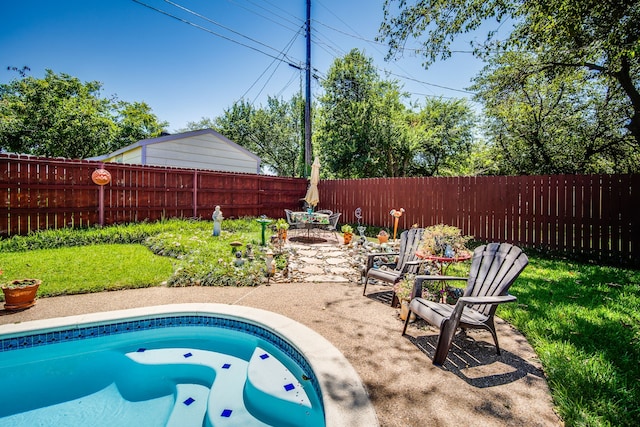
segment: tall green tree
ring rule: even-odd
[[[0,150],[5,151],[53,157],[82,158],[103,154],[127,144],[131,141],[159,135],[161,130],[167,124],[158,121],[146,104],[141,103],[129,104],[100,96],[101,84],[95,81],[83,83],[79,79],[63,73],[58,74],[48,69],[41,80],[27,75],[0,86]]]
[[[140,140],[160,136],[164,130],[168,126],[168,122],[159,121],[149,105],[144,102],[130,102],[120,101],[115,104],[114,115],[114,121],[117,126],[117,132],[111,144],[111,151],[134,143]]]
[[[408,116],[411,126],[413,138],[413,155],[411,167],[411,175],[427,176],[446,175],[462,175],[470,173],[468,160],[471,155],[474,141],[474,131],[476,124],[475,115],[466,100],[462,99],[449,100],[433,98],[427,98],[424,106],[419,111]]]
[[[475,80],[473,89],[477,94],[476,98],[484,102],[487,119],[487,134],[494,142],[500,153],[499,167],[502,173],[513,174],[602,173],[626,173],[640,170],[640,151],[633,149],[633,138],[624,128],[624,123],[620,120],[628,106],[625,98],[616,87],[603,86],[603,80],[590,78],[588,71],[581,69],[560,69],[553,72],[540,63],[534,54],[511,52],[491,58],[490,62]]]
[[[301,124],[299,112],[303,101],[300,95],[296,95],[287,102],[274,97],[269,97],[265,107],[256,108],[248,102],[243,100],[236,102],[221,115],[212,120],[204,119],[197,123],[189,123],[190,128],[211,127],[236,143],[246,148],[261,158],[266,172],[271,172],[281,176],[296,176],[300,174]]]
[[[411,143],[404,118],[406,108],[401,101],[404,96],[397,82],[380,79],[371,59],[355,48],[342,58],[336,59],[328,71],[326,79],[321,83],[325,93],[319,99],[318,119],[315,128],[315,140],[318,144],[324,172],[328,176],[341,178],[380,177],[405,176],[411,157]]]
[[[454,0],[441,1],[419,0],[386,0],[384,6],[384,20],[380,28],[380,39],[389,42],[389,58],[401,52],[409,39],[419,39],[426,67],[438,59],[445,59],[451,55],[451,43],[457,35],[478,29],[483,22],[490,19],[513,22],[514,29],[506,41],[492,40],[493,33],[488,33],[486,46],[476,46],[479,55],[498,50],[524,50],[534,52],[547,69],[559,72],[568,69],[586,71],[589,75],[601,80],[601,85],[612,90],[620,91],[625,97],[628,109],[620,118],[627,132],[633,137],[636,148],[640,145],[640,24],[640,2],[625,0]]]

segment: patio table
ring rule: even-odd
[[[322,213],[314,212],[304,212],[291,212],[291,221],[296,225],[301,228],[305,228],[307,231],[307,239],[310,239],[310,233],[311,229],[315,228],[322,229],[326,229],[330,225],[329,216],[330,215]]]
[[[416,257],[426,260],[432,261],[437,267],[439,271],[436,275],[441,276],[446,276],[447,271],[450,266],[454,263],[466,261],[472,258],[472,254],[470,253],[459,256],[454,257],[450,257],[426,254],[419,250],[416,253]],[[440,286],[442,291],[446,289],[446,284],[447,284],[445,280],[440,280]],[[444,302],[444,291],[443,293],[442,300],[441,302]],[[459,278],[462,280],[466,280],[466,278]]]

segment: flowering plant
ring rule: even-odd
[[[343,226],[342,224],[341,231],[343,233],[352,234],[353,232],[353,228],[352,226],[348,224],[344,224]]]
[[[400,301],[405,300],[410,300],[411,295],[414,285],[415,275],[411,274],[407,274],[401,280],[394,284],[394,291],[397,297]]]
[[[451,258],[469,255],[471,253],[466,247],[467,242],[471,240],[472,236],[463,236],[460,229],[454,226],[450,226],[442,224],[439,224],[425,228],[422,238],[422,242],[419,249],[424,253],[428,255],[445,256]]]
[[[286,230],[290,227],[288,222],[284,218],[280,218],[275,222],[275,226],[276,230]]]

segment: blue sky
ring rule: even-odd
[[[31,76],[42,78],[46,69],[69,74],[84,81],[100,81],[103,85],[103,96],[114,95],[127,102],[142,101],[148,103],[160,120],[168,121],[170,132],[182,128],[189,122],[221,115],[224,110],[243,97],[257,106],[265,105],[267,94],[288,99],[301,88],[301,73],[287,63],[302,64],[305,58],[305,41],[303,28],[306,0],[139,0],[151,7],[165,11],[181,20],[166,15],[131,0],[22,0],[3,1],[0,7],[0,84],[18,77],[17,73],[6,70],[7,66],[29,66]],[[344,55],[353,48],[359,48],[371,57],[385,79],[384,69],[393,72],[388,78],[398,79],[414,100],[423,100],[425,96],[468,97],[462,90],[470,85],[470,79],[482,68],[482,63],[467,53],[459,53],[424,70],[420,58],[408,57],[385,63],[386,47],[373,42],[382,19],[382,0],[312,0],[312,66],[320,77],[324,76],[334,59]],[[469,40],[483,40],[483,32],[461,35],[455,44],[457,49],[469,51]],[[316,96],[321,92],[318,82],[314,80],[311,93]],[[283,50],[287,56],[285,61],[275,60]]]

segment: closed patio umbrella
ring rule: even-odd
[[[311,170],[310,183],[308,190],[304,199],[309,205],[314,207],[318,204],[319,200],[319,195],[318,188],[320,163],[318,158],[316,157],[313,162]]]

